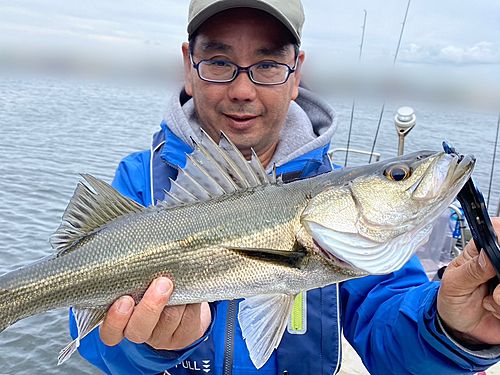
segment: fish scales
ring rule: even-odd
[[[296,292],[312,281],[304,279],[310,270],[299,270],[290,276],[290,268],[277,264],[252,259],[226,248],[234,247],[265,248],[291,250],[295,242],[295,233],[298,228],[300,213],[307,203],[307,189],[311,187],[308,181],[294,183],[283,188],[273,185],[261,187],[229,197],[168,210],[152,209],[138,215],[117,220],[93,234],[68,255],[55,259],[40,267],[26,269],[22,277],[16,277],[17,283],[3,283],[2,287],[12,292],[26,297],[19,299],[28,302],[22,306],[26,316],[50,309],[75,305],[86,307],[106,306],[123,294],[131,294],[139,298],[153,279],[159,275],[166,275],[174,280],[176,287],[170,303],[177,304],[242,297],[265,292]],[[12,304],[11,312],[19,311],[19,304]],[[39,302],[35,305],[28,304],[34,297]],[[326,269],[330,280],[331,271]]]

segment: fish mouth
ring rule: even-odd
[[[428,171],[409,189],[413,199],[420,200],[435,200],[445,194],[450,195],[454,195],[458,194],[459,190],[470,177],[474,168],[476,160],[473,155],[458,156],[451,154],[441,153],[428,168]]]

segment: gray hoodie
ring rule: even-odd
[[[285,125],[281,133],[278,145],[269,166],[279,166],[301,155],[329,144],[337,127],[336,114],[329,104],[315,94],[303,88],[299,88],[299,95],[296,100],[291,102]],[[179,95],[175,94],[169,101],[167,110],[164,119],[172,131],[187,144],[191,144],[191,137],[196,140],[200,140],[200,122],[194,107],[194,102],[191,98],[182,106],[179,100]]]

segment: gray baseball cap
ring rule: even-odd
[[[188,26],[187,30],[189,35],[196,31],[205,21],[214,15],[222,11],[234,8],[253,8],[261,10],[268,13],[283,23],[286,28],[290,31],[295,38],[297,42],[300,46],[302,29],[305,17],[303,7],[300,0],[192,0],[189,7]]]

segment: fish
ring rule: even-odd
[[[473,171],[475,160],[470,154],[461,158],[441,152],[421,151],[369,165],[332,171],[312,177],[283,182],[275,167],[268,174],[255,153],[247,161],[229,138],[222,133],[218,144],[203,132],[200,141],[192,140],[193,152],[186,154],[186,162],[162,200],[153,206],[145,207],[122,195],[107,183],[84,173],[63,215],[61,225],[50,239],[55,254],[0,276],[0,332],[21,319],[53,309],[71,307],[77,323],[78,336],[59,353],[58,364],[63,363],[76,351],[82,339],[101,323],[110,305],[122,295],[131,295],[137,304],[154,278],[164,276],[173,280],[174,290],[168,304],[173,305],[240,299],[238,319],[252,361],[257,369],[264,365],[282,338],[296,296],[301,292],[368,275],[387,274],[400,269],[429,236],[433,221],[453,200]]]

